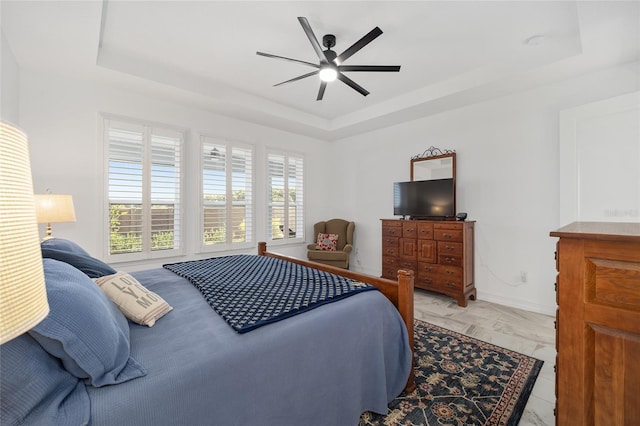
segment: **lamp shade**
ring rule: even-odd
[[[49,312],[43,271],[40,245],[36,220],[27,138],[23,132],[7,122],[0,122],[0,344],[19,336],[39,323]]]
[[[35,194],[35,199],[36,217],[38,223],[75,222],[76,219],[72,197],[71,195],[47,194]]]

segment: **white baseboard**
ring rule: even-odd
[[[556,309],[555,305],[552,307],[545,305],[536,304],[518,299],[508,298],[493,294],[489,294],[482,292],[478,298],[480,300],[503,305],[524,310],[543,314],[555,317],[556,313]]]

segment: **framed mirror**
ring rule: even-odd
[[[455,152],[424,157],[412,158],[410,171],[411,177],[411,181],[428,180],[453,178],[455,184],[456,170],[456,156]]]
[[[448,194],[453,197],[453,206],[454,216],[457,212],[456,207],[456,152],[446,149],[444,153],[438,148],[431,147],[422,154],[412,158],[410,164],[410,169],[411,181],[426,181],[446,179],[451,179],[452,181],[449,188],[452,188],[452,194]],[[444,192],[439,194],[443,196]]]

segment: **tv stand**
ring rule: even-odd
[[[444,219],[437,220],[415,220],[382,219],[382,277],[392,279],[397,276],[398,269],[414,270],[415,276],[415,287],[448,295],[454,298],[460,306],[466,307],[468,299],[476,300],[476,292],[474,281],[474,221],[453,221]]]

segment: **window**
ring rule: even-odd
[[[108,218],[108,254],[123,260],[170,256],[182,251],[182,214],[181,167],[184,133],[173,129],[134,123],[125,121],[104,119],[107,166]]]
[[[253,241],[253,196],[252,192],[253,180],[253,148],[238,143],[223,141],[204,136],[201,139],[202,182],[202,229],[202,240],[203,250],[239,248],[249,246]]]
[[[303,188],[304,162],[302,155],[293,154],[267,153],[267,179],[268,183],[267,194],[268,209],[267,224],[268,240],[304,239],[304,192]]]

